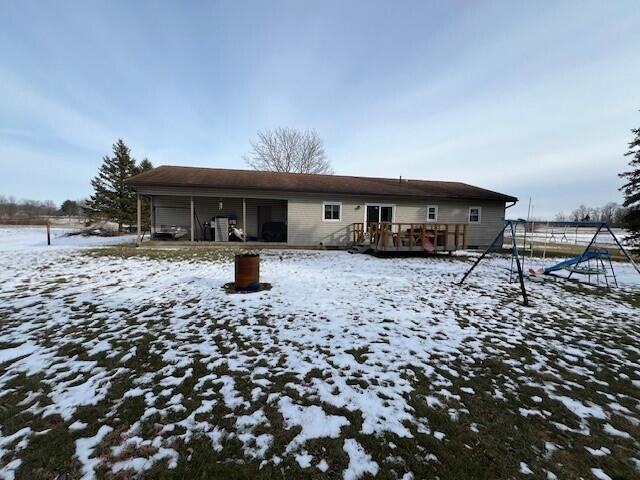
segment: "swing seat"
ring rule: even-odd
[[[530,267],[528,271],[530,275],[535,276],[539,276],[544,274],[545,272],[544,268],[539,268],[537,269],[531,268]]]
[[[497,267],[503,269],[508,272],[512,274],[518,274],[518,270],[516,269],[512,269],[508,267]]]
[[[602,275],[606,274],[606,270],[594,268],[575,266],[570,266],[565,268],[565,269],[569,271],[577,274],[590,275]]]

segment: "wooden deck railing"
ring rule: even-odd
[[[426,245],[432,245],[436,251],[449,251],[467,248],[467,224],[408,223],[397,223],[383,222],[381,223],[352,223],[352,240],[354,245],[369,243],[375,250],[390,251],[420,251],[427,250]]]

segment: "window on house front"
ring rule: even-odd
[[[481,221],[481,207],[470,207],[469,210],[469,215],[468,219],[469,223],[480,223]]]
[[[431,206],[427,206],[427,221],[430,222],[436,222],[438,219],[438,206],[437,206],[429,205]]]
[[[339,222],[341,219],[341,210],[342,204],[334,202],[323,202],[323,221],[332,221]]]

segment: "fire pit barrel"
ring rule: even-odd
[[[260,267],[260,258],[258,254],[241,254],[235,256],[235,287],[237,291],[258,291],[260,288],[260,277],[259,273]]]

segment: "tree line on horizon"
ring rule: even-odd
[[[86,200],[82,199],[74,200],[67,199],[58,206],[55,202],[49,200],[43,201],[28,199],[22,199],[18,200],[12,196],[8,196],[0,195],[0,220],[9,223],[19,223],[23,221],[27,222],[48,217],[78,217],[83,215],[83,210]]]
[[[620,227],[624,226],[626,217],[631,209],[615,202],[608,202],[600,207],[592,207],[581,205],[568,213],[562,212],[556,213],[552,221],[561,222],[598,222],[607,223],[609,226]]]

